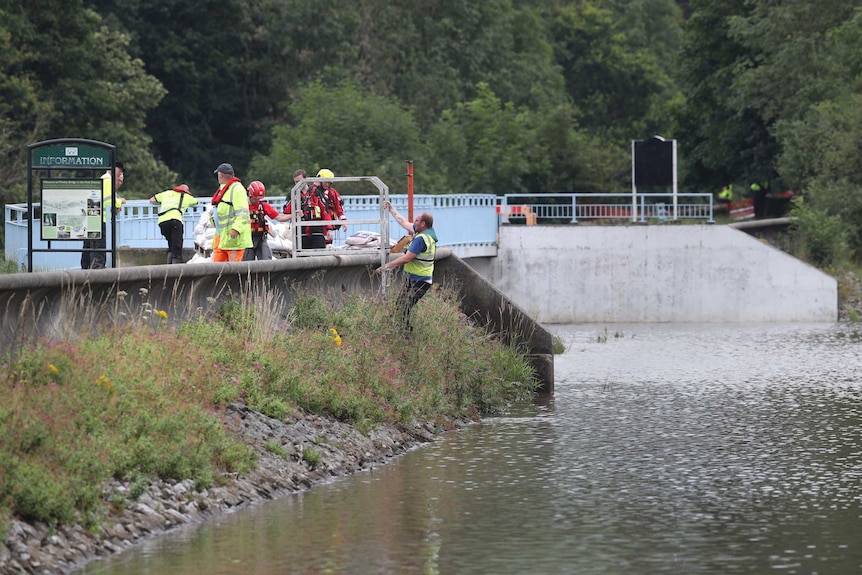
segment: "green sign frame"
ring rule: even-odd
[[[116,200],[116,190],[114,179],[116,164],[116,146],[103,142],[80,138],[63,138],[32,143],[27,146],[28,173],[28,240],[27,271],[33,272],[33,254],[41,252],[104,253],[111,256],[111,267],[117,267],[116,212],[110,209],[110,219],[106,222],[102,213],[104,201],[102,184],[104,176],[96,176],[106,171],[111,183],[110,205],[114,205]],[[38,178],[43,182],[40,187],[40,217],[34,210],[34,174],[40,171],[47,171],[47,178]],[[95,247],[87,242],[103,241],[107,223],[110,227],[111,241],[109,247]],[[34,225],[39,225],[41,240],[47,242],[47,249],[34,247]],[[83,240],[83,246],[77,247],[59,248],[52,246],[52,242],[57,242],[61,245]],[[58,179],[51,171],[59,171],[63,177]],[[88,178],[80,178],[81,171],[89,174]]]
[[[65,168],[76,169],[86,168],[97,169],[111,169],[111,150],[86,144],[74,143],[65,143],[33,148],[31,152],[31,166],[35,169],[61,169]]]

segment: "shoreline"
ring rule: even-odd
[[[100,518],[98,529],[89,529],[81,523],[52,528],[46,524],[31,524],[14,519],[5,540],[0,545],[0,573],[7,575],[27,574],[62,575],[81,568],[95,560],[106,558],[172,531],[256,504],[305,490],[331,479],[370,469],[431,441],[442,433],[469,424],[469,420],[381,427],[365,435],[352,426],[330,417],[296,411],[285,421],[275,420],[239,404],[232,404],[225,410],[225,423],[241,441],[253,449],[258,456],[258,467],[246,476],[222,476],[223,484],[196,491],[193,480],[175,482],[159,480],[148,485],[138,497],[131,497],[135,486],[114,482],[105,487],[106,515]],[[303,459],[303,449],[312,449],[321,456],[315,467]]]

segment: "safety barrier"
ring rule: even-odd
[[[738,220],[752,219],[755,217],[754,202],[754,198],[745,198],[741,200],[728,202],[728,214],[731,219]]]
[[[515,217],[515,218],[524,217],[526,225],[535,225],[537,221],[537,217],[529,205],[513,205],[511,206],[501,205],[496,206],[496,213],[500,215],[503,223],[508,223],[510,218]]]
[[[528,225],[571,223],[586,221],[637,221],[641,223],[661,223],[677,220],[694,220],[713,221],[712,194],[680,193],[675,204],[670,194],[637,194],[634,208],[631,194],[509,194],[501,197],[491,194],[414,195],[414,212],[429,211],[435,216],[435,228],[442,247],[448,247],[461,258],[490,257],[496,256],[499,225],[524,223]],[[157,225],[158,208],[143,200],[128,201],[117,217],[117,245],[137,249],[166,249],[166,244]],[[28,239],[27,204],[5,205],[5,258],[26,266]],[[344,195],[344,210],[349,222],[375,219],[380,217],[380,198],[374,195],[354,196]],[[71,269],[79,266],[80,259],[76,253],[49,253],[34,254],[34,269]],[[193,245],[193,230],[210,198],[200,198],[201,203],[189,209],[184,216],[186,248]],[[407,215],[407,195],[390,195],[390,200],[402,214]],[[47,248],[48,244],[40,238],[40,228],[37,224],[32,231],[33,247]],[[358,230],[355,225],[346,232],[336,231],[333,245],[341,246],[348,235]],[[286,200],[284,196],[273,196],[266,199],[280,212]],[[390,237],[397,239],[405,233],[398,224],[390,220]],[[33,204],[38,217],[39,204]]]

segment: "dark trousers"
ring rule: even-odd
[[[167,264],[182,263],[183,230],[184,232],[183,222],[176,219],[171,219],[159,223],[159,227],[162,234],[168,242],[168,251]]]
[[[401,290],[396,301],[396,308],[402,320],[402,324],[406,331],[412,332],[413,330],[410,320],[412,309],[415,305],[427,292],[432,285],[424,281],[416,281],[406,278]]]
[[[320,234],[320,235],[313,234],[311,235],[303,235],[301,239],[302,249],[326,249],[326,243],[324,235]]]
[[[268,234],[256,234],[252,233],[252,247],[246,249],[242,261],[267,260],[272,259],[272,252],[267,240]]]
[[[91,252],[83,251],[81,259],[81,269],[102,269],[106,267],[106,252]],[[102,222],[100,239],[84,240],[83,245],[83,249],[106,249],[106,223]]]

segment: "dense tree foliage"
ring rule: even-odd
[[[278,125],[273,130],[273,139],[270,153],[256,157],[250,170],[254,177],[265,181],[270,189],[285,195],[294,184],[292,174],[297,168],[303,168],[313,177],[321,167],[330,169],[338,176],[377,175],[392,188],[404,182],[405,159],[423,158],[423,147],[420,141],[418,128],[412,114],[401,106],[397,100],[373,94],[347,81],[334,85],[316,81],[299,90],[289,109],[295,123]],[[348,192],[352,186],[339,185],[339,191]]]
[[[83,7],[81,0],[34,0],[26,2],[2,0],[0,4],[0,46],[0,89],[3,93],[0,129],[3,168],[8,177],[4,193],[20,201],[26,181],[26,144],[52,138],[78,137],[104,141],[117,145],[123,161],[133,166],[134,177],[129,178],[130,188],[136,187],[135,180],[168,183],[173,176],[164,164],[156,160],[150,149],[151,138],[145,130],[146,112],[158,104],[165,92],[158,80],[145,72],[143,62],[131,56],[128,50],[129,37],[105,26],[99,14]]]
[[[807,196],[806,208],[841,217],[849,232],[851,248],[862,250],[862,197],[859,153],[860,105],[862,101],[862,7],[859,2],[789,0],[778,3],[765,0],[691,0],[692,14],[688,21],[681,59],[683,88],[687,95],[687,105],[680,121],[681,133],[693,136],[685,139],[684,151],[691,167],[688,182],[716,187],[733,181],[744,186],[755,180],[768,180],[772,190],[789,188]]]
[[[851,229],[854,247],[862,248],[860,181],[858,133],[862,123],[862,9],[858,0],[492,0],[485,2],[382,0],[202,0],[193,4],[159,0],[0,0],[0,161],[10,180],[3,197],[20,197],[28,142],[55,137],[84,137],[116,143],[129,170],[125,194],[140,198],[181,179],[203,196],[214,188],[213,167],[224,160],[234,163],[243,179],[263,179],[273,191],[290,187],[293,169],[328,167],[340,175],[377,174],[398,191],[406,159],[415,160],[417,193],[477,192],[628,191],[630,184],[630,141],[657,135],[678,139],[683,189],[714,192],[729,182],[742,191],[754,180],[807,195],[807,207],[840,217]]]
[[[633,138],[645,138],[662,132],[670,126],[670,108],[680,103],[681,96],[671,77],[672,63],[678,43],[681,18],[673,3],[659,0],[620,3],[621,14],[615,12],[613,6],[602,7],[599,3],[583,2],[561,7],[555,15],[551,30],[557,47],[557,60],[562,66],[569,94],[582,112],[582,125],[592,131],[624,146]]]

